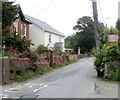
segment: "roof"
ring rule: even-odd
[[[71,51],[73,49],[67,48],[64,49],[67,50]]]
[[[24,15],[28,21],[29,20],[32,24],[33,23],[40,27],[45,31],[47,31],[55,34],[60,36],[65,37],[65,35],[61,33],[57,30],[52,27],[46,23],[37,19],[27,15]]]
[[[21,8],[19,4],[18,10],[19,8],[19,15],[22,21],[27,23],[30,24],[32,24],[30,22],[26,20]]]

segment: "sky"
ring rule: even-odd
[[[62,33],[66,36],[68,36],[74,33],[73,27],[75,26],[78,19],[84,16],[91,16],[93,19],[92,1],[90,0],[16,0],[16,3],[20,5],[22,9],[23,13],[38,19],[47,23],[51,26],[53,27]],[[109,27],[113,26],[114,28],[115,26],[115,24],[118,18],[118,1],[120,1],[120,0],[97,0],[97,7],[98,11],[99,21],[102,22]]]

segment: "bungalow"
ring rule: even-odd
[[[58,44],[59,45],[63,48],[64,48],[64,41],[65,35],[64,35],[52,27],[46,23],[37,19],[34,18],[27,15],[25,15],[26,20],[30,21],[32,23],[29,28],[29,32],[30,36],[29,34],[31,40],[34,45],[35,46],[30,47],[32,48],[36,48],[40,45],[48,46],[49,47],[53,47]]]

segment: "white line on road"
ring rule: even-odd
[[[44,88],[45,88],[49,85],[45,85]]]
[[[8,98],[8,95],[5,95],[1,98]]]
[[[17,86],[15,87],[20,87],[21,88],[23,86],[19,85],[21,86]]]
[[[30,85],[32,83],[25,83],[27,84],[23,84],[26,85]]]
[[[39,85],[44,85],[42,84],[41,84]]]
[[[9,90],[4,90],[6,92]]]
[[[39,89],[36,89],[32,92],[36,93]]]
[[[13,99],[17,99],[21,97],[12,97]]]
[[[29,88],[32,88],[34,86],[29,86]]]
[[[35,89],[33,92],[35,93],[41,90],[43,87],[38,88],[40,89]],[[46,88],[48,86],[47,84]]]
[[[11,90],[17,89],[15,88],[8,88]]]

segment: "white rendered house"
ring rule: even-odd
[[[30,39],[34,45],[35,46],[31,46],[31,48],[36,48],[40,45],[42,45],[50,47],[54,47],[55,44],[58,43],[62,44],[62,48],[64,49],[64,41],[65,35],[64,35],[52,27],[46,23],[37,19],[34,18],[27,15],[25,15],[26,19],[32,23],[29,28]]]

